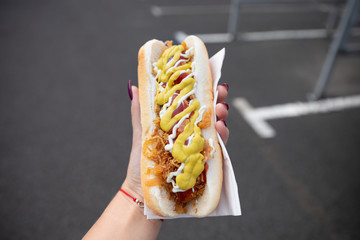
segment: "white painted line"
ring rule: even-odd
[[[210,14],[216,14],[221,13],[219,14],[227,13],[229,9],[229,5],[205,5],[203,6],[152,6],[150,9],[151,14],[156,17],[166,16],[181,15],[191,15]]]
[[[252,107],[245,98],[237,98],[233,100],[233,104],[237,110],[241,113],[244,118],[248,123],[260,137],[265,138],[270,138],[275,136],[276,134],[275,130],[264,120],[260,118],[259,118],[254,114],[253,114],[255,110],[254,111]]]
[[[325,38],[328,36],[328,32],[324,29],[308,29],[304,30],[285,30],[269,31],[257,32],[239,33],[238,35],[238,39],[243,41],[247,41],[251,42],[256,41],[280,40],[304,39],[312,39]]]
[[[328,12],[332,10],[332,6],[325,4],[303,4],[262,4],[248,5],[244,4],[240,6],[241,10],[241,13],[280,13],[303,12]],[[152,6],[150,9],[151,14],[156,17],[182,15],[186,16],[187,15],[215,14],[225,14],[229,13],[230,5],[200,5],[196,6]]]
[[[211,34],[195,34],[205,43],[218,43],[231,42],[233,39],[233,35],[228,33],[215,33]],[[181,42],[189,35],[184,32],[180,31],[176,31],[174,35],[174,39],[178,42]]]
[[[285,40],[308,39],[319,39],[328,37],[329,31],[325,29],[300,29],[298,30],[286,30],[268,31],[258,32],[238,33],[238,40],[253,42],[251,41],[257,41],[280,40]],[[352,36],[360,36],[360,28],[353,28],[351,32]],[[330,30],[330,34],[334,34],[334,32]]]
[[[205,42],[208,43],[224,43],[231,42],[233,39],[234,38],[232,34],[228,33],[213,33],[211,34],[198,34],[197,36]]]
[[[313,39],[319,39],[328,37],[328,31],[324,29],[302,29],[298,30],[289,30],[267,31],[258,32],[238,33],[237,36],[237,40],[248,42],[264,41],[279,40],[290,40]],[[233,38],[232,34],[228,33],[211,33],[209,34],[194,34],[201,38],[205,43],[225,43],[232,42]],[[175,34],[175,40],[181,42],[189,35],[184,32],[178,30]],[[360,28],[352,28],[352,36],[360,36]]]
[[[318,4],[310,3],[298,3],[300,4],[294,3],[288,3],[290,4],[282,3],[284,4],[278,3],[274,4],[270,3],[269,4],[263,3],[259,4],[249,5],[242,5],[241,8],[241,12],[252,13],[294,13],[299,12],[297,13],[305,12],[309,13],[312,12],[326,12],[324,13],[330,12],[333,8],[333,6],[329,4],[325,4],[317,3]]]
[[[256,108],[252,108],[245,98],[238,98],[234,99],[233,104],[236,109],[241,113],[244,118],[260,137],[265,138],[270,138],[275,136],[276,132],[266,121],[266,120],[283,118],[296,117],[310,114],[323,113],[342,110],[352,108],[360,107],[360,95],[354,95],[356,96],[341,97],[321,100],[317,101],[309,102],[297,102],[264,107]]]
[[[174,40],[178,42],[179,43],[180,43],[189,35],[182,31],[176,31],[174,34]]]

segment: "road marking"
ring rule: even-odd
[[[241,13],[278,13],[301,12],[323,12],[327,13],[333,9],[332,5],[322,4],[303,4],[305,3],[297,4],[264,4],[264,3],[260,5],[258,4],[250,5],[243,5],[240,7]],[[185,15],[183,16],[190,15],[213,14],[225,14],[229,13],[230,5],[209,5],[187,6],[157,6],[155,5],[150,7],[150,11],[153,16],[158,17],[166,16]]]
[[[229,9],[229,5],[212,5],[214,6],[209,5],[206,5],[202,6],[152,6],[150,9],[151,14],[156,17],[168,16],[181,15],[191,15],[210,14],[222,14],[227,13]]]
[[[269,31],[257,32],[239,33],[237,37],[240,40],[252,42],[255,41],[282,40],[286,40],[305,39],[317,39],[326,38],[335,33],[334,31],[330,31],[325,29],[301,29],[297,30],[283,30]],[[354,28],[350,31],[352,36],[360,36],[360,28]]]
[[[311,114],[332,112],[333,111],[338,111],[346,109],[360,107],[360,95],[353,95],[355,96],[341,97],[321,100],[317,101],[309,102],[296,102],[270,106],[257,108],[253,108],[245,98],[234,98],[233,103],[234,107],[241,113],[244,118],[248,123],[260,137],[265,138],[271,138],[275,136],[276,132],[265,120],[284,118],[295,117]]]
[[[229,33],[214,33],[212,34],[194,34],[197,36],[205,43],[218,43],[231,42],[233,39],[233,35]],[[175,40],[180,43],[189,35],[184,32],[180,31],[176,31],[178,32],[175,32],[174,37]]]
[[[289,40],[312,39],[319,39],[326,38],[335,32],[324,29],[300,29],[298,30],[283,30],[269,31],[255,32],[237,33],[237,40],[248,42],[264,41],[279,40]],[[209,33],[207,34],[195,34],[206,43],[225,43],[230,42],[235,39],[231,33]],[[182,31],[177,31],[174,35],[175,41],[181,42],[189,35]],[[353,28],[351,34],[356,37],[360,36],[360,28]]]
[[[256,41],[280,40],[299,39],[311,39],[326,38],[328,35],[328,31],[324,29],[308,29],[304,30],[285,30],[269,31],[257,32],[239,33],[238,35],[238,39],[243,41],[247,41],[251,42]]]

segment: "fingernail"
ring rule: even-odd
[[[227,125],[224,119],[220,119],[219,121],[222,121],[227,128]]]
[[[228,90],[229,90],[229,85],[226,83],[224,83],[220,84],[223,86]]]
[[[224,102],[221,103],[224,104],[226,106],[227,110],[229,110],[229,106],[228,103]]]
[[[133,98],[133,96],[131,84],[131,80],[129,80],[128,83],[128,92],[130,100],[134,99]]]

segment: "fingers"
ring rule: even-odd
[[[225,144],[226,144],[229,137],[229,131],[228,129],[225,121],[228,116],[229,105],[225,102],[226,97],[227,98],[229,86],[227,83],[223,83],[217,87],[218,93],[218,97],[216,107],[215,105],[216,116],[218,120],[215,125],[216,129],[218,132],[224,143]]]
[[[127,181],[131,183],[131,186],[137,191],[135,192],[141,193],[140,180],[140,169],[141,147],[141,137],[142,132],[141,127],[141,117],[140,112],[139,93],[138,88],[134,86],[131,86],[131,82],[129,80],[128,86],[128,90],[131,101],[131,117],[133,134],[132,141],[132,147],[130,155],[130,159],[128,167],[127,177]],[[128,137],[128,138],[130,142],[130,137]]]
[[[217,102],[219,103],[223,102],[226,98],[228,94],[229,85],[226,83],[224,83],[222,84],[217,87],[218,93],[218,97]]]
[[[226,119],[228,117],[228,113],[229,105],[225,102],[220,103],[216,104],[215,108],[217,119]]]
[[[229,137],[229,131],[226,125],[225,120],[221,120],[223,119],[216,121],[215,127],[217,131],[222,139],[225,145],[226,145],[227,142]]]

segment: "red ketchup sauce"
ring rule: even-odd
[[[194,199],[197,195],[193,192],[192,188],[184,192],[178,192],[176,193],[179,201],[183,203],[189,202],[190,201]],[[204,167],[204,169],[202,173],[200,174],[203,176],[199,176],[205,181],[202,183],[206,184],[206,179],[207,181],[206,174],[208,169],[208,165],[207,162],[205,162]]]
[[[181,74],[180,74],[178,78],[174,81],[174,84],[178,84],[186,77],[191,73],[185,72]]]

